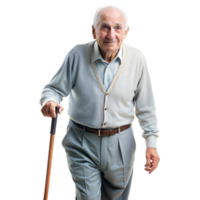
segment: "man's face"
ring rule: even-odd
[[[100,20],[98,24],[96,29],[92,26],[94,40],[95,38],[102,51],[104,51],[106,53],[114,53],[119,50],[119,49],[123,42],[123,39],[125,39],[127,35],[129,29],[128,28],[126,32],[125,29],[125,27],[124,18],[121,12],[115,9],[109,9],[103,11],[100,16]]]

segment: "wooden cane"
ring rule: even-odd
[[[48,157],[47,167],[46,178],[45,188],[44,195],[44,200],[47,200],[48,198],[48,193],[50,181],[50,177],[51,169],[52,159],[53,151],[54,141],[56,129],[57,118],[58,112],[60,108],[61,107],[56,107],[56,118],[54,118],[52,117],[51,127],[50,136],[49,152]]]

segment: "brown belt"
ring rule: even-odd
[[[110,136],[115,134],[118,133],[118,128],[111,129],[106,129],[108,130],[102,129],[95,129],[79,124],[73,121],[73,123],[75,123],[78,127],[83,128],[85,127],[85,131],[86,131],[96,134],[100,136]],[[129,125],[126,125],[119,127],[120,128],[120,132],[125,130],[129,128],[131,125],[132,124],[127,124]]]

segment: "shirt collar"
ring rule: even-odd
[[[93,46],[93,50],[91,54],[91,59],[92,65],[96,60],[101,59],[103,63],[104,60],[101,55],[97,41],[96,40]],[[119,58],[120,62],[121,65],[122,61],[122,46],[124,45],[121,45],[120,49],[117,55],[114,60],[118,58]]]

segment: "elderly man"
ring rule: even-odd
[[[68,114],[70,118],[66,133],[62,143],[67,155],[68,166],[76,187],[76,200],[127,200],[129,195],[133,172],[136,144],[131,123],[134,119],[135,113],[144,132],[143,136],[146,142],[146,162],[145,169],[151,173],[155,170],[160,159],[156,150],[156,140],[158,136],[157,121],[151,84],[146,61],[144,55],[137,49],[124,44],[123,41],[127,36],[129,29],[126,16],[122,11],[117,8],[109,6],[97,10],[95,14],[92,29],[94,41],[84,44],[75,46],[66,56],[61,67],[50,81],[50,83],[45,86],[41,96],[40,103],[42,107],[41,111],[45,117],[55,117],[55,107],[60,106],[59,115],[63,111],[63,107],[60,103],[62,99],[70,94]]]

